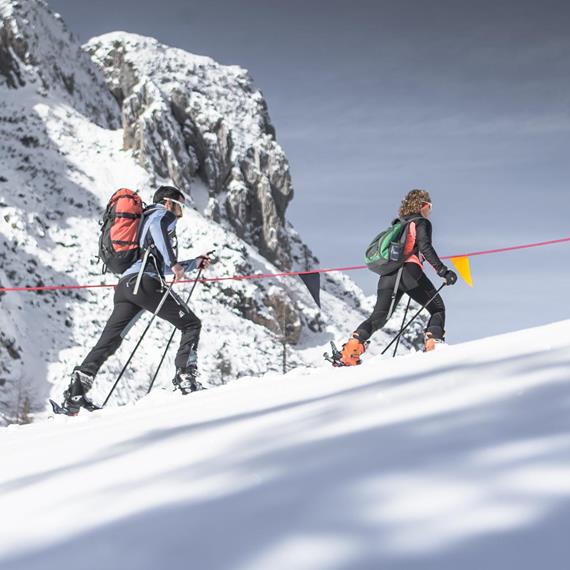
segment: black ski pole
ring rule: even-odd
[[[153,387],[155,381],[161,368],[169,348],[177,329],[174,327],[171,334],[165,349],[163,353],[158,366],[154,374],[147,392],[148,395]],[[190,292],[185,302],[187,304],[190,300],[190,299],[199,280],[200,280],[203,269],[201,268],[198,273]]]
[[[439,287],[433,296],[423,305],[400,331],[385,348],[382,352],[382,355],[387,352],[387,351],[400,337],[405,331],[426,307],[436,298],[439,293],[446,285],[446,282]]]
[[[400,332],[403,329],[406,319],[410,306],[411,301],[411,297],[408,296],[408,301],[402,321]],[[399,335],[397,340],[393,355],[393,357],[395,357],[398,349],[401,336],[402,335]]]
[[[101,407],[105,407],[115,389],[127,368],[141,343],[152,324],[154,320],[160,311],[163,305],[167,298],[170,293],[174,283],[173,281],[168,287],[145,329],[140,338],[122,369],[110,391],[106,398]]]
[[[147,392],[148,395],[152,389],[159,372],[163,363],[167,353],[170,345],[176,332],[176,328],[173,328],[172,332],[169,339],[158,366],[154,374]],[[200,269],[192,287],[186,299],[185,303],[188,304],[196,286],[200,279],[204,268],[200,268]],[[214,249],[206,254],[208,257],[214,254]]]

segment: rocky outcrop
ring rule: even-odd
[[[208,186],[209,202],[205,213],[217,221],[227,222],[240,237],[257,248],[262,255],[284,270],[291,267],[291,242],[285,227],[285,211],[293,195],[293,191],[287,158],[276,141],[264,98],[244,69],[236,66],[223,66],[210,59],[165,46],[152,39],[125,33],[112,33],[93,39],[85,47],[104,74],[109,88],[121,106],[125,148],[133,151],[140,164],[159,178],[170,180],[192,196],[193,181],[199,178]]]

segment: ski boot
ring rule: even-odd
[[[100,408],[84,395],[91,387],[95,378],[79,370],[74,370],[68,388],[63,392],[64,402],[60,405],[52,400],[50,400],[54,413],[76,416],[82,407],[91,412]]]
[[[343,345],[341,355],[342,355],[341,360],[344,366],[349,366],[360,365],[362,362],[360,357],[366,350],[368,346],[368,342],[362,343],[356,335],[354,335]]]
[[[437,345],[441,345],[445,343],[444,339],[437,338],[430,332],[426,332],[424,335],[424,352],[430,352],[436,349]]]
[[[367,341],[363,343],[359,340],[357,336],[353,335],[343,346],[340,352],[332,340],[331,343],[332,354],[329,356],[326,352],[324,355],[325,359],[330,362],[333,366],[338,367],[358,365],[361,364],[360,356],[364,353],[370,343]]]
[[[185,395],[204,389],[201,383],[197,381],[198,371],[196,365],[190,365],[183,369],[178,369],[172,382],[175,388],[175,390],[178,389]]]

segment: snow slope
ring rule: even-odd
[[[4,525],[0,537],[0,569],[5,570],[73,567],[77,570],[109,568],[290,569],[381,569],[464,570],[525,569],[559,570],[568,569],[570,506],[570,320],[543,327],[396,359],[370,358],[356,369],[297,369],[289,374],[240,379],[217,389],[185,397],[160,390],[130,406],[0,430],[0,511]]]

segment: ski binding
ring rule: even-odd
[[[329,362],[335,367],[342,367],[346,366],[342,361],[342,353],[338,349],[333,341],[330,341],[331,349],[331,356],[326,351],[323,355],[325,359]]]

